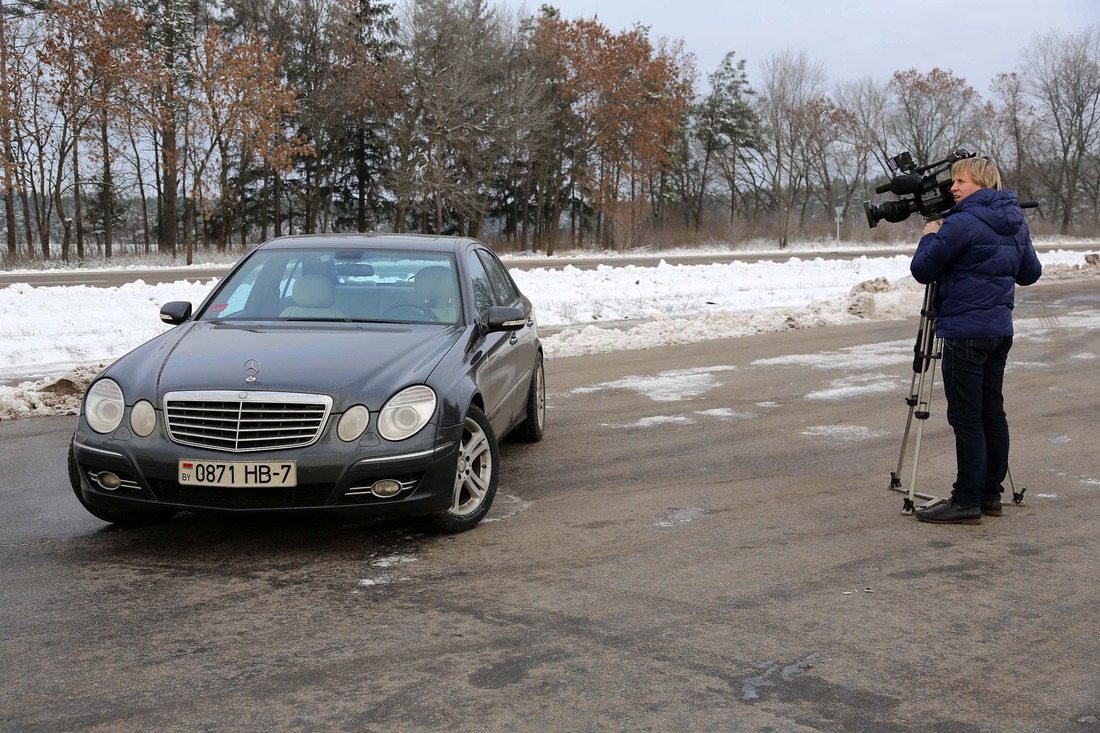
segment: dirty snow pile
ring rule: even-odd
[[[661,260],[656,267],[601,265],[591,271],[570,265],[511,271],[518,285],[534,302],[547,359],[680,344],[862,321],[904,319],[918,314],[925,289],[909,277],[910,254],[846,260],[791,256],[784,260],[714,264],[671,265]],[[75,414],[87,383],[111,361],[168,328],[159,319],[159,305],[178,299],[198,304],[215,284],[214,280],[148,285],[140,280],[117,288],[71,287],[36,287],[23,283],[0,288],[0,420],[28,415]],[[1042,282],[1100,277],[1100,255],[1058,250],[1040,254],[1045,268]]]

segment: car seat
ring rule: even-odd
[[[429,266],[418,271],[414,279],[414,290],[416,294],[436,315],[440,321],[452,323],[456,320],[457,310],[457,301],[456,280],[454,272],[450,268],[439,266]]]
[[[344,312],[335,306],[336,298],[335,286],[331,279],[324,275],[314,274],[300,276],[295,282],[291,294],[294,305],[284,308],[279,317],[294,318],[346,318]]]

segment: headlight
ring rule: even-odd
[[[90,427],[98,433],[109,433],[115,430],[121,423],[124,411],[124,397],[120,386],[114,381],[110,379],[101,379],[91,386],[85,398],[85,414]]]
[[[366,429],[369,423],[369,411],[364,405],[355,405],[344,412],[339,421],[337,429],[338,436],[342,441],[349,442],[357,440]]]
[[[131,428],[135,434],[141,437],[147,437],[154,431],[156,424],[156,415],[155,410],[152,404],[145,400],[140,400],[131,408],[130,423]]]
[[[389,400],[380,412],[378,430],[385,439],[391,441],[400,441],[412,436],[424,427],[435,413],[436,405],[436,396],[433,390],[425,386],[414,386],[401,391]]]

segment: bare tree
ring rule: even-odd
[[[235,190],[230,184],[231,171],[241,172],[244,160],[256,155],[272,162],[276,170],[289,170],[293,156],[305,151],[299,140],[286,140],[281,133],[283,119],[297,111],[294,95],[275,72],[280,60],[277,53],[268,51],[260,37],[248,35],[237,41],[227,38],[218,25],[211,25],[203,37],[192,64],[196,74],[188,133],[193,195],[189,197],[187,222],[191,220],[191,207],[197,206],[205,218],[212,218],[214,200],[221,208],[221,219],[217,234],[219,248],[225,248],[231,230]],[[187,263],[192,263],[193,244],[187,239]],[[207,189],[216,189],[217,197],[210,196]],[[207,178],[216,175],[216,186]]]
[[[0,12],[0,166],[3,170],[3,176],[0,182],[4,204],[8,255],[13,258],[17,253],[15,206],[15,173],[16,161],[13,144],[13,133],[15,109],[14,70],[9,68],[9,20],[5,7]]]
[[[914,69],[896,72],[890,82],[890,88],[894,95],[896,104],[894,113],[888,120],[888,129],[893,138],[901,148],[911,153],[918,164],[925,164],[944,157],[961,145],[974,146],[984,138],[985,133],[982,124],[980,95],[962,79],[954,76],[950,71],[934,68],[925,75]]]
[[[1069,234],[1072,228],[1079,198],[1086,184],[1086,174],[1096,175],[1095,160],[1100,152],[1100,26],[1094,24],[1076,33],[1062,34],[1055,32],[1039,38],[1022,53],[1026,88],[1041,111],[1047,148],[1043,151],[1043,166],[1045,181],[1053,197],[1055,209],[1061,216],[1060,233]]]
[[[784,51],[766,60],[762,66],[762,81],[759,94],[758,113],[762,121],[766,143],[760,153],[769,174],[771,192],[774,198],[778,242],[781,248],[786,247],[789,242],[791,219],[799,193],[806,183],[808,174],[805,146],[818,122],[813,113],[814,106],[822,98],[827,79],[821,62],[811,62],[805,53]]]
[[[994,98],[990,105],[990,154],[999,164],[1003,172],[1022,199],[1029,199],[1037,195],[1039,141],[1041,123],[1036,109],[1026,95],[1023,79],[1018,73],[1005,73],[998,76],[990,87]]]
[[[860,80],[839,85],[834,94],[837,104],[848,113],[853,126],[850,131],[875,159],[881,171],[888,172],[886,161],[900,151],[893,148],[898,144],[891,134],[890,111],[893,106],[889,84],[867,77]]]

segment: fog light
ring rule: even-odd
[[[104,471],[96,475],[95,479],[98,485],[103,489],[111,491],[118,489],[121,484],[121,481],[118,476],[110,472]]]
[[[371,492],[376,496],[380,498],[389,498],[394,496],[400,492],[401,486],[399,482],[392,480],[382,480],[375,483],[371,488]]]

